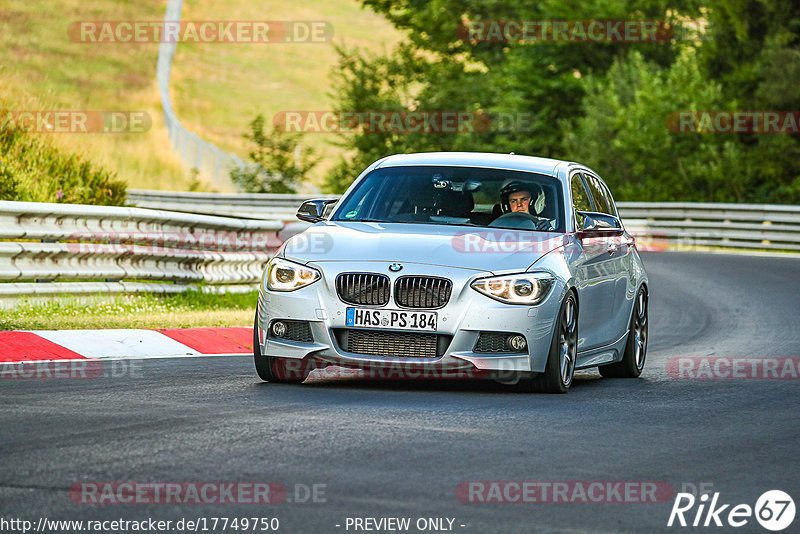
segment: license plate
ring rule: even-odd
[[[425,312],[402,310],[390,310],[384,309],[380,310],[348,307],[346,313],[346,326],[359,327],[386,328],[405,330],[426,331],[437,331],[437,314],[433,312]]]

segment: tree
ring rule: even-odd
[[[330,190],[340,192],[368,163],[392,153],[440,150],[507,152],[580,160],[594,165],[617,189],[623,198],[635,200],[689,200],[800,203],[800,136],[785,134],[682,134],[671,132],[666,121],[671,113],[687,110],[799,110],[800,101],[800,4],[776,0],[591,0],[581,3],[546,0],[540,2],[467,0],[361,0],[408,34],[407,40],[386,56],[368,56],[356,50],[341,50],[335,92],[340,110],[457,110],[523,119],[504,128],[495,120],[487,131],[444,134],[356,132],[339,140],[346,153],[327,180]],[[470,38],[460,30],[467,21],[551,20],[592,20],[663,20],[678,30],[672,41],[651,43],[621,42],[495,42]]]
[[[659,201],[699,201],[744,202],[751,187],[750,180],[753,170],[744,153],[731,135],[689,132],[679,133],[669,121],[678,111],[719,109],[725,107],[721,85],[707,82],[699,69],[694,48],[686,47],[668,71],[646,61],[635,51],[626,57],[617,59],[606,75],[587,78],[587,94],[583,101],[584,115],[573,125],[564,125],[564,148],[570,157],[595,168],[613,189],[618,200]]]
[[[709,38],[703,43],[699,57],[708,76],[721,84],[726,98],[736,109],[751,110],[800,110],[800,31],[800,3],[781,0],[713,0],[708,2],[707,20]],[[752,193],[748,201],[759,202],[800,203],[800,136],[787,134],[737,135],[736,141],[747,154],[754,171],[752,178]]]
[[[299,147],[301,135],[284,133],[274,129],[268,136],[264,131],[265,118],[259,114],[249,125],[250,131],[243,136],[256,146],[249,154],[252,164],[243,168],[233,168],[230,173],[232,181],[244,191],[255,193],[295,193],[298,182],[318,163],[319,159],[313,156],[314,152],[310,146]]]
[[[677,51],[664,43],[627,43],[499,42],[471,39],[463,30],[466,21],[621,19],[670,19],[671,13],[689,9],[684,1],[618,2],[599,0],[579,5],[554,0],[532,3],[518,1],[488,2],[481,0],[363,0],[365,4],[385,16],[398,28],[407,32],[409,38],[386,57],[370,56],[357,50],[340,50],[340,63],[335,71],[337,104],[341,110],[453,110],[482,114],[491,118],[491,127],[479,131],[442,134],[361,132],[343,137],[339,144],[353,157],[342,159],[327,179],[328,190],[339,192],[369,163],[392,153],[442,150],[491,151],[548,156],[562,154],[562,136],[557,127],[560,121],[576,120],[582,112],[581,101],[586,87],[580,77],[594,72],[604,73],[618,56],[625,53],[630,46],[637,46],[647,58],[661,65],[669,65]]]

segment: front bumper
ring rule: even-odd
[[[273,292],[262,286],[259,292],[257,322],[262,355],[299,359],[310,357],[327,364],[364,369],[374,367],[404,365],[410,368],[469,369],[504,372],[543,372],[547,361],[554,326],[565,284],[557,280],[546,299],[537,306],[507,305],[484,296],[468,287],[471,281],[486,274],[470,270],[418,264],[406,264],[402,275],[419,275],[445,277],[453,281],[453,290],[449,302],[442,308],[435,310],[438,315],[438,334],[452,337],[441,355],[436,357],[391,357],[359,354],[345,351],[337,340],[337,329],[353,329],[345,324],[346,308],[354,305],[340,301],[334,283],[337,274],[345,272],[373,272],[387,274],[393,283],[399,275],[387,272],[385,262],[321,262],[312,266],[322,271],[322,279],[304,288],[291,292]],[[508,332],[526,336],[527,351],[519,353],[490,353],[474,352],[480,332]],[[272,321],[277,319],[308,321],[313,338],[313,342],[300,342],[270,337],[267,330]],[[399,309],[392,296],[386,309]]]

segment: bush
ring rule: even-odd
[[[19,185],[18,181],[8,168],[7,169],[0,160],[0,200],[13,200],[17,197]]]
[[[33,134],[9,129],[0,129],[0,200],[13,200],[43,202],[55,202],[106,205],[124,205],[127,194],[127,185],[123,181],[116,179],[113,173],[74,154],[64,154],[52,145]]]
[[[646,61],[636,52],[615,61],[607,74],[587,79],[587,92],[583,102],[584,115],[572,126],[563,122],[565,156],[594,167],[609,184],[618,200],[742,202],[753,201],[752,180],[755,170],[742,147],[732,136],[694,133],[674,133],[668,127],[668,116],[677,111],[727,109],[736,109],[725,101],[721,86],[704,78],[697,64],[695,50],[687,46],[668,70]]]

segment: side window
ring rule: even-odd
[[[591,175],[585,174],[590,193],[594,202],[595,210],[602,213],[613,215],[616,215],[612,207],[610,197],[599,180],[595,177]]]
[[[584,185],[581,179],[580,173],[574,173],[571,179],[571,186],[573,201],[573,206],[576,211],[593,211]],[[582,216],[576,214],[576,228],[579,229],[583,228],[584,221]]]

